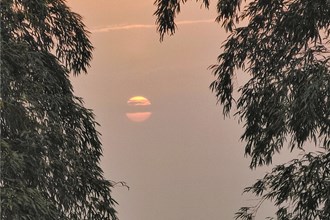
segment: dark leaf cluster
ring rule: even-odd
[[[257,210],[264,200],[272,200],[278,208],[277,218],[282,220],[301,219],[329,219],[329,169],[330,125],[330,28],[330,0],[254,0],[250,1],[234,0],[218,0],[217,5],[218,15],[216,19],[230,33],[222,47],[223,51],[218,57],[218,63],[210,67],[216,79],[211,83],[210,88],[215,94],[219,103],[223,106],[223,114],[227,117],[232,109],[236,109],[236,114],[240,121],[244,123],[245,130],[241,138],[245,145],[245,154],[251,157],[251,168],[271,164],[274,154],[278,153],[286,145],[292,150],[297,148],[302,149],[307,145],[316,145],[320,151],[316,156],[307,153],[299,160],[295,160],[288,164],[275,167],[273,171],[247,190],[262,198],[260,202],[256,207],[242,207],[237,214],[237,218],[248,220],[254,219]],[[162,10],[158,10],[156,14],[161,36],[168,30],[173,35],[173,15],[169,23],[166,23],[166,17],[162,16]],[[248,81],[237,90],[234,89],[233,81],[237,74],[245,74]],[[169,1],[161,0],[159,5],[164,5]]]
[[[174,34],[177,27],[175,23],[175,18],[178,13],[180,13],[181,9],[181,4],[183,4],[187,2],[187,0],[155,0],[154,4],[157,8],[154,14],[157,17],[156,22],[157,26],[157,30],[160,34],[160,40],[162,41],[164,37],[165,34],[169,34],[172,35]],[[202,6],[204,5],[204,7],[208,8],[209,6],[209,0],[201,0],[203,1]]]
[[[102,149],[97,130],[93,112],[83,106],[83,102],[81,98],[74,96],[72,86],[69,79],[70,70],[76,74],[85,71],[91,58],[92,48],[80,16],[70,11],[62,0],[2,0],[0,8],[1,14],[1,82],[0,86],[1,90],[0,109],[1,117],[0,164],[1,176],[0,181],[1,219],[38,219],[42,220],[59,219],[117,219],[114,208],[115,202],[111,196],[112,182],[104,179],[102,170],[99,165]]]
[[[329,45],[330,3],[326,1],[285,1],[281,0],[271,1],[251,1],[240,15],[239,20],[249,19],[248,25],[234,29],[223,46],[224,52],[218,56],[218,64],[212,66],[214,74],[217,78],[209,87],[215,92],[219,102],[224,105],[224,114],[228,115],[233,103],[237,103],[238,115],[245,124],[245,131],[242,138],[246,143],[245,153],[252,156],[251,167],[271,163],[273,155],[281,149],[284,143],[289,142],[292,149],[296,147],[301,148],[306,141],[313,141],[322,140],[321,147],[328,148],[329,144],[330,114],[329,105],[330,85],[329,66],[330,68]],[[233,96],[233,85],[232,80],[238,69],[243,69],[250,79],[245,85],[240,88],[240,96],[236,102]],[[224,25],[229,20],[225,18]],[[285,139],[291,137],[289,141]]]
[[[1,16],[1,36],[6,42],[10,39],[15,39],[19,41],[23,41],[30,45],[31,49],[42,51],[55,51],[56,55],[60,62],[64,64],[68,69],[78,75],[82,71],[86,72],[87,68],[92,57],[92,46],[88,38],[88,33],[85,29],[81,16],[71,11],[63,0],[1,0],[0,4]]]
[[[317,153],[307,153],[300,159],[295,159],[286,164],[276,166],[271,173],[266,174],[262,179],[258,180],[253,186],[245,188],[245,192],[249,192],[261,198],[260,203],[255,206],[249,207],[242,207],[236,214],[236,219],[253,219],[256,215],[257,211],[264,200],[271,200],[278,208],[276,215],[276,219],[281,220],[323,220],[330,219],[330,153],[319,152]]]

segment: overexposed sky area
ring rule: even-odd
[[[235,117],[224,120],[221,107],[216,105],[215,95],[207,88],[214,78],[208,67],[216,62],[216,58],[221,51],[221,43],[227,38],[227,33],[215,21],[215,2],[211,2],[210,11],[200,7],[200,3],[192,1],[182,7],[182,12],[177,18],[178,30],[174,36],[164,38],[164,42],[160,42],[156,31],[153,0],[69,0],[68,3],[72,10],[80,14],[91,33],[90,38],[95,48],[91,65],[87,75],[72,77],[76,95],[84,98],[86,107],[93,109],[97,120],[101,125],[98,129],[102,134],[104,153],[101,164],[107,178],[116,181],[125,181],[130,189],[116,185],[112,193],[118,204],[117,209],[120,220],[217,220],[232,219],[240,206],[254,204],[255,200],[241,195],[244,188],[263,176],[265,169],[254,171],[248,170],[249,158],[244,158],[244,144],[239,141],[243,125],[237,123]],[[135,122],[127,118],[126,113],[130,110],[127,102],[131,96],[145,96],[151,103],[146,111],[151,112],[151,117],[142,122]],[[263,219],[270,210],[266,205],[261,211],[257,219]],[[239,86],[241,78],[235,80],[235,86]]]

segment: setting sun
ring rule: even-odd
[[[151,102],[146,98],[142,96],[133,96],[135,97],[131,97],[127,102],[128,107],[129,105],[129,109],[126,114],[127,118],[134,122],[142,122],[148,119],[151,115],[152,114],[149,108],[149,107],[151,104]]]

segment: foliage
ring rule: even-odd
[[[160,40],[162,41],[166,33],[169,34],[173,35],[174,34],[176,29],[175,20],[176,14],[180,13],[181,7],[180,1],[176,0],[156,0],[154,4],[157,5],[157,9],[155,13],[154,13],[157,17],[157,18],[156,22],[158,26],[157,30],[160,34]],[[209,6],[209,0],[203,0],[203,4],[207,9]],[[183,4],[187,2],[187,0],[182,0]]]
[[[300,159],[295,159],[286,164],[276,166],[271,173],[266,174],[262,179],[258,180],[253,186],[245,188],[245,192],[251,192],[257,196],[261,196],[261,203],[260,203],[253,207],[242,207],[237,214],[237,218],[248,219],[252,219],[261,204],[263,200],[271,200],[278,208],[276,213],[277,219],[283,220],[290,219],[330,219],[330,152],[324,153],[319,152],[316,156],[314,153],[307,153]]]
[[[218,16],[216,20],[230,33],[227,39],[223,44],[223,51],[218,57],[218,64],[211,66],[216,79],[210,85],[211,90],[215,92],[218,102],[223,105],[223,112],[227,117],[233,107],[237,109],[236,113],[244,124],[245,130],[241,138],[246,143],[245,154],[251,156],[251,168],[272,163],[272,157],[286,145],[292,150],[296,148],[302,149],[308,144],[312,143],[322,149],[315,157],[308,153],[300,159],[294,160],[287,165],[279,165],[269,174],[245,190],[262,197],[261,201],[266,199],[273,201],[278,208],[277,215],[278,219],[329,219],[330,208],[328,199],[330,194],[329,170],[330,122],[330,63],[329,48],[330,0],[276,0],[272,1],[260,0],[249,1],[241,12],[243,4],[241,0],[219,0],[217,4]],[[174,33],[173,19],[177,10],[165,26],[163,11],[159,6],[170,2],[165,0],[157,0],[158,9],[155,13],[161,37],[166,33]],[[249,81],[241,87],[238,91],[234,91],[232,80],[240,69],[249,75]],[[246,219],[253,219],[256,213],[257,207],[243,207],[237,214],[237,218]],[[172,0],[170,5],[180,5],[180,1]],[[233,92],[238,92],[238,99],[234,98]],[[248,24],[241,26],[240,22]],[[171,7],[173,13],[175,7]]]
[[[99,163],[102,151],[99,135],[95,128],[97,124],[91,110],[84,108],[82,99],[75,96],[68,76],[71,71],[76,75],[87,70],[93,49],[80,16],[70,11],[63,0],[1,0],[0,4],[1,18],[1,98],[0,102],[1,122],[1,159],[0,163],[1,175],[0,182],[1,212],[0,219],[117,219],[114,208],[115,202],[110,194],[112,185],[110,181],[104,179]]]

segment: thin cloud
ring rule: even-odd
[[[205,20],[190,20],[182,21],[178,21],[177,24],[192,24],[207,23],[212,23],[216,21],[213,19],[207,19]]]
[[[128,25],[113,25],[99,28],[93,29],[90,31],[93,33],[98,33],[120,30],[138,29],[149,28],[154,28],[155,26],[155,25],[137,24],[132,24]]]
[[[91,30],[92,33],[102,33],[106,32],[122,30],[141,29],[145,29],[156,28],[156,25],[146,24],[125,24],[121,25],[113,25],[102,27],[96,28]],[[214,22],[214,19],[206,19],[204,20],[191,20],[179,21],[175,23],[178,25],[184,25],[195,24],[206,23],[210,23]]]

